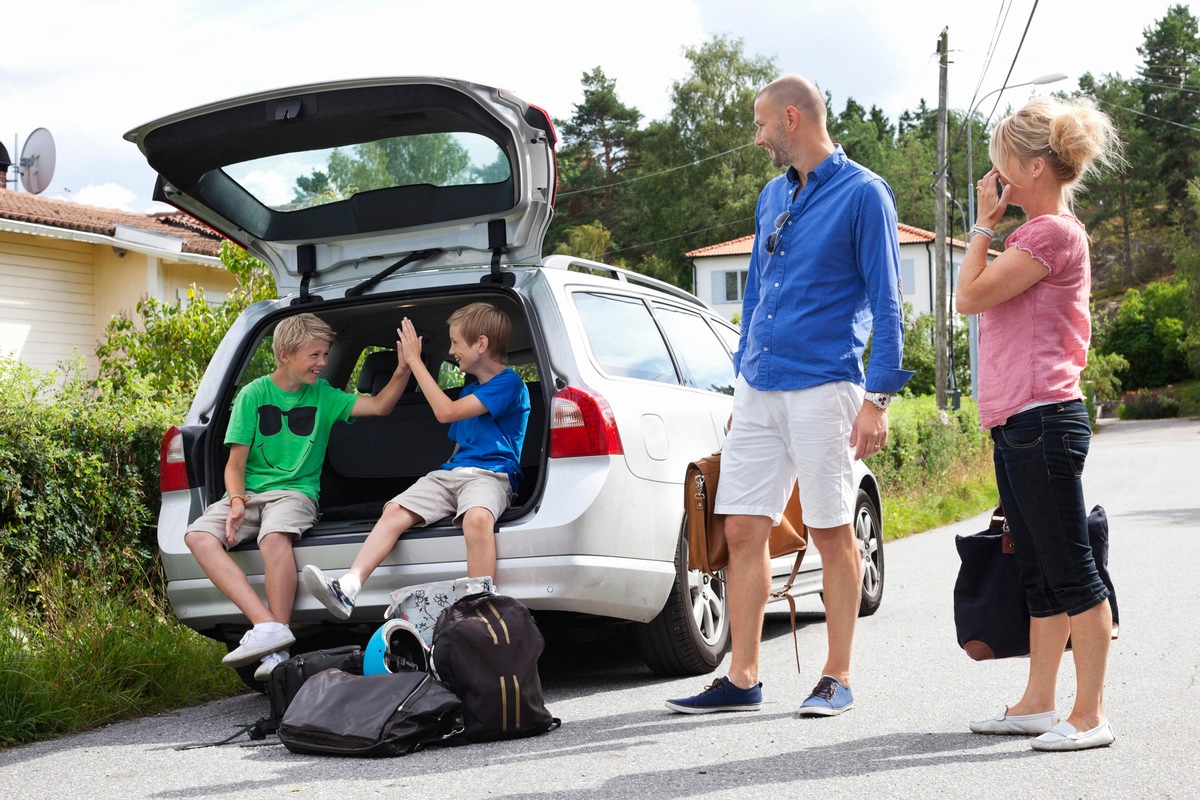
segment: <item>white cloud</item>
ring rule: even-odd
[[[77,191],[72,192],[62,197],[81,204],[125,211],[133,211],[134,201],[138,199],[138,195],[119,184],[110,182],[102,184],[90,184]]]

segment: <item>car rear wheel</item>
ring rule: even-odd
[[[881,603],[884,584],[884,568],[883,535],[880,512],[870,494],[865,490],[860,488],[857,496],[853,526],[862,562],[862,593],[860,603],[859,616],[870,616],[876,612]]]
[[[675,559],[676,577],[663,610],[650,622],[634,626],[634,638],[641,657],[654,673],[666,676],[680,676],[704,674],[712,671],[721,663],[729,644],[729,623],[724,582],[716,580],[700,571],[688,569],[688,543],[685,531],[680,536]]]

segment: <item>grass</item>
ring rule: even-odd
[[[120,720],[144,716],[242,692],[245,688],[233,671],[219,666],[226,649],[177,623],[149,589],[130,584],[101,583],[93,579],[66,578],[66,570],[59,568],[40,582],[39,613],[22,612],[7,592],[0,592],[0,747],[42,740]]]
[[[885,536],[887,540],[900,538],[968,518],[995,507],[998,497],[990,451],[973,461],[958,459],[938,478],[887,489],[884,496]]]

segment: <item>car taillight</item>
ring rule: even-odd
[[[551,409],[550,458],[558,458],[623,454],[623,448],[612,411],[606,400],[598,394],[574,387],[566,387],[553,397]]]
[[[176,426],[171,426],[164,436],[160,451],[160,489],[163,493],[180,490],[185,490],[189,488],[183,447],[183,437],[181,432]]]

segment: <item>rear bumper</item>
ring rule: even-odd
[[[497,572],[504,577],[498,591],[515,598],[533,610],[580,613],[636,622],[647,622],[658,613],[675,577],[673,563],[612,557],[588,556],[560,556],[500,560]],[[456,578],[466,574],[466,563],[443,563],[434,565],[412,564],[379,567],[364,586],[350,620],[343,624],[381,625],[393,590],[406,586]],[[168,596],[181,622],[205,634],[243,618],[237,608],[206,579],[170,581],[167,587]],[[306,624],[329,623],[332,617],[317,601],[301,588],[298,592],[291,622],[299,635]],[[252,575],[249,580],[257,593],[263,594],[262,575]]]

